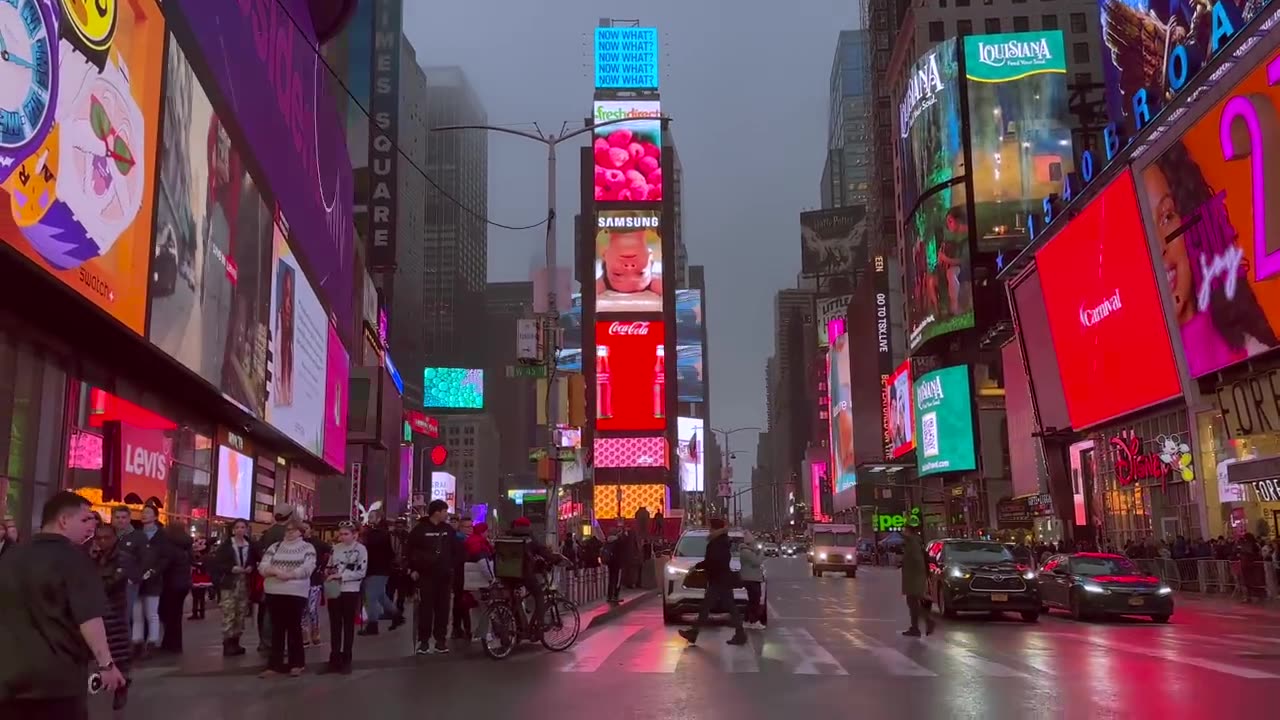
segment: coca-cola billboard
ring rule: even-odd
[[[596,404],[595,409],[596,429],[602,431],[661,431],[667,428],[665,353],[665,327],[663,321],[597,321],[595,334],[596,344]]]

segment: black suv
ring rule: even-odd
[[[931,542],[927,547],[928,567],[927,596],[944,616],[953,617],[959,612],[1018,612],[1025,622],[1037,622],[1041,611],[1041,602],[1034,568],[1018,563],[1008,548],[999,542],[959,539],[945,539]]]

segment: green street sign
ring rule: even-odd
[[[922,375],[913,385],[918,474],[922,476],[932,474],[975,470],[977,466],[974,442],[974,424],[968,365],[960,365],[942,369]]]
[[[545,365],[516,365],[514,366],[508,366],[508,377],[519,378],[530,378],[541,379],[547,377],[547,369]]]
[[[964,41],[965,73],[967,78],[976,82],[1003,83],[1042,73],[1066,73],[1065,46],[1062,33],[1059,29],[1033,32],[1007,33],[965,36]]]

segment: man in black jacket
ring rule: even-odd
[[[449,619],[451,582],[456,548],[455,531],[446,521],[448,506],[445,501],[437,499],[428,504],[428,514],[420,519],[410,533],[408,541],[408,562],[413,578],[418,584],[418,655],[449,653],[447,630]],[[435,641],[434,649],[429,646],[433,636]]]
[[[693,567],[704,572],[706,579],[706,588],[698,617],[692,628],[680,630],[679,634],[691,644],[696,644],[700,628],[706,624],[712,611],[722,605],[727,604],[735,631],[734,635],[727,643],[731,645],[744,645],[747,641],[742,619],[734,597],[735,574],[730,567],[732,548],[728,530],[723,519],[714,518],[709,521],[710,531],[704,559]]]

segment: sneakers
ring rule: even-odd
[[[748,623],[744,623],[744,629],[762,631],[766,629],[766,627],[763,623],[757,622],[752,622]]]
[[[389,630],[395,630],[402,626],[407,622],[403,614],[401,614],[392,619]],[[373,634],[377,634],[376,626]]]
[[[422,656],[434,654],[435,651],[431,649],[429,643],[424,642],[420,642],[416,650],[416,655]]]
[[[736,646],[739,645],[744,645],[748,643],[748,638],[744,631],[737,631],[725,644]]]
[[[901,635],[905,637],[921,637],[921,631],[917,628],[909,628],[909,629],[902,631]]]
[[[450,654],[450,649],[447,643],[437,643],[434,650],[435,654]]]
[[[696,645],[698,637],[698,631],[695,629],[683,629],[678,631],[678,634],[683,638],[691,645]]]

